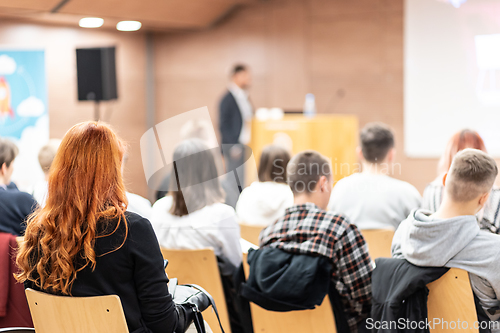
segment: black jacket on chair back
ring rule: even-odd
[[[427,284],[439,278],[448,271],[448,268],[442,267],[421,267],[413,265],[404,259],[382,258],[375,259],[376,267],[372,274],[372,307],[371,316],[372,324],[368,322],[367,326],[373,326],[372,332],[384,333],[395,332],[407,332],[402,327],[409,321],[418,323],[427,321],[427,300],[428,292]],[[423,325],[419,325],[424,328],[411,329],[412,333],[427,333],[430,331]]]

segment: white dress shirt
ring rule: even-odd
[[[253,115],[252,106],[249,100],[247,92],[234,83],[231,83],[228,89],[231,93],[235,99],[241,114],[242,118],[242,127],[239,138],[239,143],[247,145],[250,141],[251,133],[251,125],[250,123]]]

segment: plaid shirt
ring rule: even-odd
[[[332,281],[340,295],[351,332],[357,332],[357,326],[363,319],[369,315],[371,308],[371,275],[374,265],[368,253],[368,249],[364,239],[356,227],[348,222],[344,217],[321,209],[311,203],[300,205],[295,205],[287,209],[284,216],[269,226],[261,232],[259,239],[261,247],[268,246],[281,249],[291,253],[310,254],[326,256],[332,260],[333,268]]]

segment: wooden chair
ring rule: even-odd
[[[430,329],[432,333],[459,331],[462,332],[473,332],[477,333],[478,329],[473,328],[474,323],[477,319],[473,293],[470,284],[468,273],[463,270],[455,268],[451,268],[447,273],[437,280],[427,285],[429,292],[427,305],[428,307],[428,318],[431,323],[438,320],[444,324],[435,325],[434,330]],[[449,323],[458,323],[458,319],[461,323],[465,321],[468,322],[468,329],[464,329],[463,326],[459,329],[455,327],[446,326],[445,322]]]
[[[258,245],[259,245],[259,237],[260,233],[264,228],[263,226],[259,226],[244,224],[246,223],[239,223],[240,227],[240,231],[241,237],[242,238],[248,241],[253,244]]]
[[[37,333],[85,333],[89,332],[98,333],[128,333],[128,329],[120,299],[117,295],[113,295],[90,297],[78,297],[56,296],[26,288],[26,295],[34,325]]]
[[[178,279],[179,284],[197,284],[203,288],[212,295],[218,310],[223,327],[225,332],[231,333],[229,317],[216,257],[212,249],[190,250],[184,250],[162,249],[163,258],[170,260],[166,270],[169,277]],[[221,332],[219,324],[213,311],[210,309],[204,312],[203,316],[205,320],[214,332]]]
[[[332,308],[328,296],[326,296],[321,305],[312,310],[308,310],[284,312],[277,312],[264,309],[254,303],[250,303],[253,327],[255,333],[301,333],[306,332],[333,333],[337,332]],[[248,277],[250,267],[247,262],[247,253],[243,253],[243,265],[246,277]]]
[[[391,247],[392,241],[394,234],[394,230],[390,229],[365,229],[360,231],[368,245],[369,253],[372,260],[381,257],[391,257]]]

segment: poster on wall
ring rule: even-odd
[[[49,139],[49,120],[47,104],[47,91],[45,71],[45,58],[43,50],[8,50],[0,48],[0,137],[10,138],[19,147],[19,154],[14,163],[14,170],[12,179],[21,190],[29,191],[31,185],[43,178],[43,173],[39,165],[37,157],[40,149]]]

